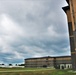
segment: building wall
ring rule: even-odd
[[[76,0],[69,0],[69,4],[70,8],[71,16],[73,28],[73,30],[74,32],[76,28],[75,24],[76,20],[76,12],[75,14],[76,10]]]
[[[71,57],[58,57],[54,60],[57,60],[55,61],[56,65],[55,63],[56,67],[55,65],[56,68],[61,68],[61,67],[67,68],[67,66],[65,66],[71,64]],[[62,65],[63,65],[64,66],[62,66]]]
[[[25,59],[25,67],[47,67],[56,68],[60,68],[61,66],[61,64],[68,65],[70,64],[71,66],[71,57],[67,56],[69,57],[65,56],[67,57],[62,56],[64,57],[47,57],[39,58],[35,58]],[[64,67],[67,68],[67,67],[68,66]]]
[[[50,58],[44,57],[46,58],[35,58],[25,59],[25,67],[53,67],[53,59],[55,58]]]

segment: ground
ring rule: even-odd
[[[0,75],[76,75],[76,72],[71,70],[59,70],[47,68],[0,68]]]

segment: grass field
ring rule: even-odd
[[[71,72],[71,70],[58,70],[47,68],[0,68],[0,75],[76,75],[76,73],[75,72]]]

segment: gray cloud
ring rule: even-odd
[[[32,57],[49,56],[56,56],[61,55],[59,56],[66,55],[70,55],[69,39],[68,34],[68,30],[66,16],[62,9],[63,5],[64,6],[68,4],[64,1],[66,0],[57,0],[59,1],[51,0],[46,0],[48,1],[42,0],[24,0],[15,0],[17,1],[2,0],[4,1],[0,1],[0,57],[3,57],[1,58],[0,59],[0,63],[23,63],[23,60],[26,58]]]

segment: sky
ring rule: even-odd
[[[68,31],[67,18],[65,13],[62,9],[62,7],[66,6],[67,4],[65,0],[0,0],[0,63],[10,64],[10,63],[14,64],[18,63],[24,63],[24,59],[36,57],[53,56],[65,56],[70,55],[70,51],[69,38]]]

